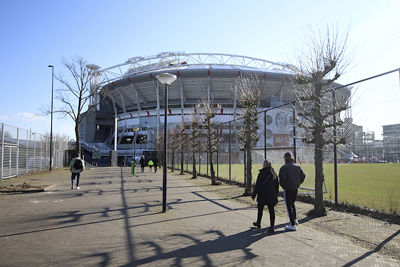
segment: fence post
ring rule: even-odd
[[[201,174],[201,169],[200,171],[201,167],[201,149],[200,145],[201,145],[200,139],[199,137],[199,142],[198,155],[199,153],[198,157],[199,155],[198,160],[199,158],[198,162],[199,160],[198,174]]]
[[[16,177],[20,176],[19,175],[19,128],[17,128],[17,144],[16,159]]]
[[[266,139],[267,141],[266,133],[266,110],[264,112],[264,160],[268,159],[267,158],[266,145],[267,147],[266,143],[267,142]]]
[[[0,180],[3,180],[4,174],[3,176],[4,170],[4,135],[5,137],[4,130],[5,130],[4,123],[2,123],[2,127],[1,142],[1,167]]]
[[[296,139],[296,115],[295,104],[292,105],[293,115],[293,152],[294,162],[296,163],[297,156]]]
[[[34,151],[33,156],[33,171],[35,171],[36,161],[36,133],[33,133],[33,151],[34,149],[33,153]]]
[[[339,204],[338,203],[338,194],[337,189],[338,191],[337,180],[337,155],[336,136],[337,132],[336,125],[336,116],[337,115],[333,114],[333,120],[334,126],[333,131],[334,145],[333,143],[334,153],[334,179],[335,197],[335,205]],[[334,110],[336,107],[336,97],[335,90],[332,91],[333,102]]]
[[[209,164],[208,166],[209,162],[209,153],[207,149],[207,160],[206,169],[207,169],[206,173],[207,173],[206,175],[208,178],[209,174]]]
[[[231,152],[231,122],[229,122],[229,156],[228,154],[229,160],[229,181],[231,181],[231,155],[232,157]]]
[[[218,129],[218,125],[216,125],[217,130],[216,137],[217,137],[216,144],[217,149],[216,153],[217,169],[217,179],[219,176],[219,138]]]
[[[246,173],[247,165],[246,163],[247,159],[247,150],[245,149],[243,150],[244,154],[244,184],[246,187],[247,181],[247,174],[246,176],[247,172]]]

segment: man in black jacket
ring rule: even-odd
[[[303,171],[300,166],[294,164],[294,160],[288,151],[284,156],[285,164],[280,168],[279,175],[279,181],[281,186],[284,190],[284,197],[288,214],[290,220],[290,224],[285,227],[286,230],[293,231],[297,231],[296,225],[298,225],[298,222],[296,218],[295,200],[296,200],[298,189],[301,183],[303,183],[305,179],[305,175]]]

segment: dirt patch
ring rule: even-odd
[[[39,192],[43,192],[48,185],[33,185],[29,183],[25,182],[21,184],[12,184],[5,186],[0,187],[0,192],[7,193],[22,193]]]

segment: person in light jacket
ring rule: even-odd
[[[296,225],[300,224],[296,218],[296,214],[295,201],[298,193],[298,189],[305,179],[305,175],[303,171],[300,166],[294,164],[294,160],[288,151],[284,156],[285,164],[280,168],[279,175],[279,182],[281,186],[284,190],[284,198],[289,218],[290,222],[284,229],[291,231],[296,231],[297,229]]]
[[[79,153],[75,153],[73,156],[73,158],[70,163],[71,179],[71,189],[75,188],[74,187],[75,181],[75,176],[76,178],[76,189],[78,190],[80,189],[79,185],[80,177],[81,172],[85,170],[85,164],[83,160],[79,157]]]
[[[274,206],[279,202],[277,196],[279,188],[279,185],[277,176],[269,161],[265,160],[263,166],[258,175],[255,187],[252,194],[253,201],[257,195],[258,208],[257,221],[252,224],[258,228],[262,227],[261,226],[261,221],[263,213],[264,206],[267,205],[270,216],[270,226],[268,230],[269,234],[274,232],[275,216]]]

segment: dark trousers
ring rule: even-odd
[[[275,219],[274,205],[267,205],[269,211],[270,219],[270,226],[273,227],[274,227]],[[263,214],[263,212],[264,206],[267,204],[259,203],[258,204],[257,222],[260,225]]]
[[[288,190],[284,190],[284,197],[288,214],[290,221],[291,225],[295,225],[294,222],[294,221],[296,218],[296,212],[295,203],[294,205],[297,195],[298,189],[286,189]]]
[[[77,181],[76,186],[79,186],[80,173],[72,173],[71,176],[71,182],[73,186],[75,178],[76,176]]]

